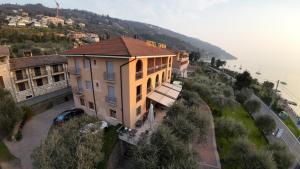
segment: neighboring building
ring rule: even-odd
[[[86,34],[82,32],[80,32],[70,31],[67,35],[67,37],[74,40],[79,39],[85,38],[86,36]]]
[[[78,26],[81,28],[85,28],[86,25],[83,23],[78,23]]]
[[[85,37],[83,38],[85,41],[90,43],[99,42],[99,40],[100,40],[98,35],[93,33],[87,33]]]
[[[144,122],[147,118],[147,114],[151,103],[160,107],[169,107],[174,103],[178,96],[181,89],[171,84],[170,85],[171,78],[173,58],[175,54],[167,49],[152,46],[143,41],[126,37],[122,37],[98,42],[90,45],[83,46],[64,52],[68,59],[68,67],[70,75],[70,81],[73,91],[75,106],[84,109],[88,114],[96,116],[113,124],[121,123],[130,128],[135,128],[138,122]]]
[[[176,56],[173,61],[173,73],[180,77],[186,78],[187,76],[187,70],[189,63],[189,53],[185,51],[177,51],[176,54]]]
[[[43,95],[61,89],[68,87],[67,63],[67,59],[65,57],[57,55],[37,56],[17,58],[10,58],[9,49],[7,46],[0,46],[0,87],[9,90],[15,98],[17,102],[23,101],[33,97]]]
[[[66,25],[70,25],[70,26],[74,24],[74,20],[70,19],[67,19],[65,22]]]
[[[52,24],[56,26],[58,26],[60,23],[63,27],[64,23],[64,20],[60,18],[56,17],[54,17],[44,16],[41,20],[42,24],[45,24],[46,22],[47,25]]]

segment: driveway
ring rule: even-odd
[[[65,110],[70,109],[74,107],[74,105],[73,101],[69,101],[62,104],[55,106],[52,108],[42,113],[35,116],[29,121],[26,123],[24,127],[22,132],[23,136],[23,139],[19,142],[11,142],[5,141],[5,143],[8,148],[12,154],[21,160],[21,163],[22,169],[32,169],[32,164],[31,155],[34,149],[39,146],[42,140],[45,139],[48,133],[49,128],[51,127],[52,121],[58,114]]]

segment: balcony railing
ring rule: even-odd
[[[27,74],[23,74],[19,75],[15,75],[14,77],[15,81],[19,81],[28,79],[28,78]]]
[[[74,87],[73,89],[72,87],[72,90],[75,95],[82,96],[83,94],[83,88]]]
[[[147,89],[147,93],[150,93],[152,91],[152,87],[148,87]]]
[[[162,64],[161,67],[161,69],[167,68],[167,64]]]
[[[161,83],[157,82],[155,83],[155,87],[157,87],[161,85],[159,84]]]
[[[136,73],[136,80],[141,79],[143,76],[143,72],[141,71],[137,72]]]
[[[136,97],[136,102],[140,101],[142,97],[141,93],[140,95],[139,93]]]
[[[155,67],[150,67],[149,69],[148,67],[147,74],[149,75],[155,72]]]
[[[104,79],[110,81],[114,81],[115,79],[115,73],[111,72],[104,72]]]
[[[69,70],[68,70],[70,74],[75,75],[80,75],[80,68],[76,68],[72,67],[74,68],[70,67],[69,66]]]
[[[116,106],[117,102],[117,101],[116,97],[108,96],[105,97],[106,102],[113,106]]]

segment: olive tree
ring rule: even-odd
[[[253,92],[251,89],[247,88],[243,88],[239,91],[237,91],[236,95],[236,99],[239,103],[243,104],[252,96]]]
[[[246,102],[245,103],[245,107],[249,113],[255,113],[260,110],[261,106],[261,103],[259,101],[255,100],[250,100]]]
[[[20,108],[18,107],[17,106],[14,100],[9,91],[0,88],[0,134],[2,134],[5,136],[9,135],[12,131],[18,122],[21,120],[22,116],[22,112]]]
[[[89,123],[98,121],[96,119],[88,116],[84,116],[79,118],[73,119],[67,122],[62,126],[54,127],[49,133],[47,137],[37,149],[35,149],[32,155],[33,161],[33,168],[38,169],[60,169],[62,168],[67,169],[71,169],[75,168],[80,169],[91,169],[96,168],[103,159],[102,146],[102,141],[103,135],[102,131],[85,133],[81,133],[80,129]]]
[[[258,116],[255,120],[256,125],[264,134],[268,135],[270,134],[275,130],[276,126],[275,120],[269,115],[262,115]]]
[[[274,144],[271,144],[268,148],[268,150],[272,152],[273,156],[273,158],[275,161],[278,169],[286,169],[291,167],[294,163],[295,158],[289,151],[285,145],[278,143]]]
[[[221,118],[217,119],[215,128],[216,132],[217,135],[223,137],[227,139],[241,137],[247,135],[247,131],[243,124],[239,122],[234,120],[231,118]]]

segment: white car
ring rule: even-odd
[[[284,131],[284,129],[280,128],[275,132],[275,137],[280,138],[282,135]]]

